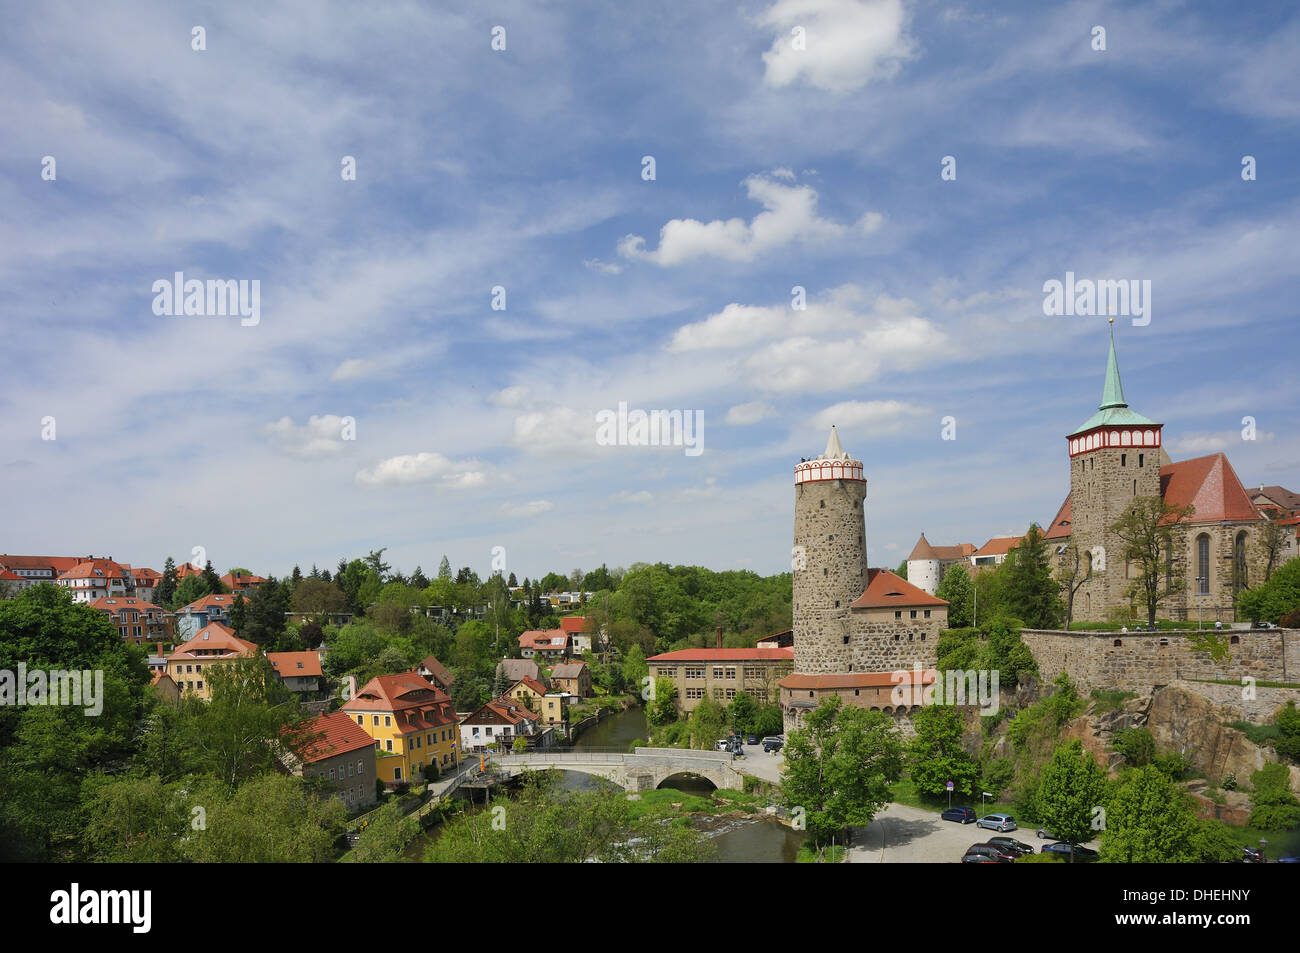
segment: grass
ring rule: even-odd
[[[1292,689],[1300,689],[1300,683],[1271,681],[1254,681],[1255,687]],[[1239,687],[1243,684],[1240,680],[1224,679],[1189,679],[1189,681],[1193,681],[1201,683],[1230,685]]]
[[[1124,702],[1138,697],[1137,692],[1127,691],[1107,691],[1094,689],[1090,695],[1095,702],[1094,714],[1103,714],[1119,710],[1123,707]]]
[[[813,863],[817,862],[836,863],[843,863],[846,853],[846,848],[840,844],[819,849],[815,848],[806,841],[800,848],[796,858],[796,863]]]
[[[1259,725],[1243,720],[1228,722],[1227,726],[1235,729],[1245,734],[1250,741],[1259,746],[1264,746],[1280,737],[1280,730],[1276,724]]]
[[[714,816],[737,810],[752,814],[760,813],[772,801],[768,798],[732,789],[719,789],[708,795],[693,794],[670,788],[661,788],[656,790],[640,792],[640,799],[628,802],[632,817],[639,818],[644,816],[669,817],[684,817],[691,814],[702,814]]]

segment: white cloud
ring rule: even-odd
[[[346,442],[344,438],[345,428],[351,428],[355,436],[355,423],[346,418],[335,415],[312,416],[304,425],[298,427],[288,415],[264,426],[263,431],[271,440],[272,444],[282,451],[293,455],[307,458],[324,456],[342,451]]]
[[[623,269],[623,265],[616,263],[602,262],[599,258],[593,259],[585,259],[583,263],[588,269],[601,274],[616,275],[621,273]]]
[[[436,482],[453,489],[465,489],[483,485],[486,481],[486,474],[477,460],[453,461],[439,453],[423,452],[413,455],[399,455],[381,461],[371,468],[359,471],[354,478],[358,485],[373,487],[431,482]]]
[[[721,311],[699,322],[682,326],[675,333],[668,350],[676,352],[710,349],[747,347],[774,337],[814,334],[849,328],[860,328],[871,321],[872,315],[863,309],[864,295],[855,285],[847,284],[830,290],[812,300],[805,301],[805,310],[794,311],[791,303],[758,307],[731,302]],[[909,299],[896,299],[882,295],[875,300],[874,309],[877,315],[904,314],[916,308]]]
[[[363,359],[349,359],[342,362],[332,373],[330,379],[336,382],[363,378],[369,375],[379,367],[375,361]]]
[[[570,407],[560,406],[549,406],[521,414],[515,418],[513,441],[514,445],[526,451],[539,454],[562,453],[596,449],[596,418],[594,413],[584,413]]]
[[[538,515],[553,509],[553,503],[546,500],[537,500],[524,503],[504,503],[500,508],[503,514],[513,517],[526,517]]]
[[[652,494],[648,491],[631,492],[624,490],[616,494],[614,499],[622,503],[635,504],[649,503],[652,499]]]
[[[784,185],[768,175],[754,174],[743,181],[750,198],[765,207],[749,224],[739,218],[703,222],[693,219],[672,219],[660,229],[658,250],[646,251],[644,237],[627,235],[618,243],[618,253],[626,258],[647,261],[667,268],[702,258],[719,258],[739,262],[747,262],[766,252],[796,242],[820,242],[875,230],[883,219],[878,213],[865,213],[853,228],[817,216],[818,192],[809,186]]]
[[[728,425],[746,426],[758,423],[775,415],[774,409],[762,401],[756,401],[737,405],[730,407],[724,420]]]
[[[759,24],[775,31],[774,43],[763,55],[766,85],[781,88],[803,80],[813,86],[834,93],[850,92],[874,81],[891,79],[900,71],[902,63],[914,55],[915,44],[907,32],[907,13],[901,0],[779,0],[759,17]],[[805,34],[803,48],[798,49],[792,30],[802,28]]]
[[[519,408],[526,404],[530,396],[531,392],[527,386],[517,385],[505,388],[492,394],[490,398],[491,402],[499,406],[509,408]]]
[[[811,429],[816,432],[827,431],[833,425],[842,433],[868,436],[896,432],[926,413],[925,409],[909,403],[892,400],[879,401],[849,401],[837,403],[817,413],[811,421]]]
[[[1230,430],[1218,432],[1191,432],[1166,439],[1165,446],[1171,453],[1201,455],[1214,453],[1240,447],[1243,442],[1240,430]],[[1257,432],[1256,437],[1257,442],[1272,442],[1276,435],[1270,432]]]

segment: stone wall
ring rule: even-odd
[[[845,671],[850,661],[843,642],[850,605],[867,587],[864,504],[867,489],[865,482],[846,480],[802,482],[795,487],[794,544],[796,552],[793,574],[793,628],[795,632],[795,671],[810,673]]]
[[[1195,632],[1121,633],[1068,632],[1024,629],[1020,636],[1036,658],[1044,681],[1049,682],[1064,670],[1083,694],[1095,689],[1124,690],[1147,694],[1155,686],[1169,685],[1182,679],[1239,679],[1245,675],[1260,680],[1300,682],[1300,630],[1220,630],[1216,634],[1225,638],[1236,636],[1240,643],[1229,646],[1230,655],[1221,661],[1212,660],[1207,652],[1195,650],[1188,642]]]

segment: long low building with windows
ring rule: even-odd
[[[725,706],[740,692],[745,692],[760,703],[777,703],[780,681],[793,670],[794,648],[725,648],[685,649],[652,656],[646,660],[651,678],[670,678],[676,688],[678,711],[685,713],[692,711],[704,697],[710,697]]]

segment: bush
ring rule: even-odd
[[[1130,727],[1116,732],[1113,741],[1114,750],[1125,757],[1127,763],[1135,767],[1141,767],[1151,763],[1155,755],[1155,743],[1150,731],[1143,727]]]
[[[1252,800],[1254,805],[1249,820],[1251,826],[1263,830],[1286,830],[1300,825],[1300,803],[1289,790],[1289,772],[1285,765],[1274,762],[1253,773],[1251,779],[1253,789]]]
[[[1191,771],[1191,762],[1184,754],[1170,752],[1166,754],[1156,755],[1151,759],[1151,763],[1154,767],[1173,781],[1179,781],[1185,779]]]

